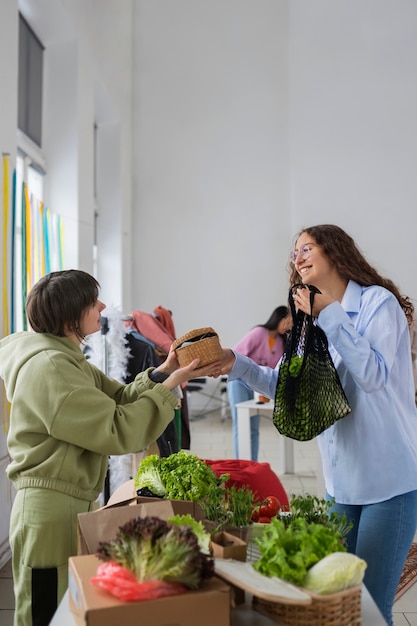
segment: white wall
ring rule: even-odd
[[[235,341],[254,324],[265,321],[273,307],[285,300],[287,287],[286,258],[296,232],[303,226],[326,222],[338,223],[349,231],[379,270],[396,280],[403,291],[416,299],[417,293],[412,252],[416,235],[417,107],[416,3],[411,0],[354,0],[347,2],[328,0],[213,0],[135,1],[135,182],[133,227],[136,246],[133,257],[136,280],[133,285],[135,307],[150,311],[157,303],[172,309],[178,334],[194,326],[214,325],[227,345]]]
[[[70,125],[59,132],[59,117],[51,116],[50,178],[53,209],[73,211],[74,223],[68,216],[72,264],[91,269],[95,211],[92,182],[93,122],[99,124],[99,170],[98,226],[99,248],[98,271],[104,301],[130,311],[135,308],[150,311],[159,304],[173,310],[177,335],[195,326],[213,325],[226,345],[234,343],[254,324],[265,321],[272,309],[285,301],[287,293],[286,259],[295,233],[304,225],[329,221],[345,226],[381,271],[396,280],[403,291],[417,298],[411,258],[406,252],[414,246],[416,188],[417,110],[416,6],[413,0],[237,0],[99,0],[20,0],[49,45],[49,54],[67,49],[70,74],[54,74],[52,83],[64,99],[48,99],[51,113],[66,110]],[[62,195],[62,179],[68,191]]]
[[[291,41],[290,52],[290,97],[289,101],[292,187],[292,213],[295,229],[312,223],[335,222],[350,232],[370,259],[382,273],[396,281],[403,292],[417,299],[417,281],[415,277],[414,248],[417,231],[417,5],[414,0],[352,0],[345,2],[330,0],[290,0]]]
[[[178,336],[193,327],[213,325],[227,344],[235,341],[254,324],[264,322],[276,306],[285,303],[287,296],[287,278],[284,267],[290,246],[288,99],[288,35],[287,2],[276,0],[174,0],[136,0],[135,5],[134,77],[135,85],[134,172],[135,180],[133,226],[135,246],[133,252],[134,279],[133,288],[135,308],[150,311],[159,304],[172,310]]]

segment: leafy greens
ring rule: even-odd
[[[343,543],[343,536],[335,529],[319,523],[310,523],[300,516],[286,524],[279,518],[272,519],[270,524],[266,525],[261,537],[255,539],[260,551],[260,559],[253,564],[254,569],[267,576],[280,578],[301,586],[307,574],[307,570],[327,555],[334,552],[346,552],[346,548]]]
[[[218,478],[212,468],[196,456],[182,450],[167,457],[160,457],[156,455],[149,455],[142,460],[139,466],[138,471],[134,479],[134,483],[138,490],[147,489],[157,496],[161,496],[173,500],[199,501],[208,496],[211,490],[219,485],[228,475],[223,475]]]

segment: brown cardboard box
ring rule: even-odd
[[[177,514],[191,514],[194,518],[199,520],[203,518],[203,514],[201,508],[197,502],[178,500],[167,500],[155,497],[147,497],[137,496],[136,489],[133,478],[132,479],[122,484],[112,495],[109,499],[105,508],[116,506],[124,506],[127,504],[138,504],[146,502],[155,502],[162,501],[175,503],[175,509]]]
[[[223,531],[233,535],[247,543],[250,541],[252,523],[248,526],[244,526],[240,527],[228,525],[219,525],[218,523],[208,520],[203,517],[202,522],[207,532],[212,535],[217,532]]]
[[[107,505],[95,511],[78,515],[78,554],[94,554],[100,541],[107,541],[114,538],[119,527],[134,517],[155,516],[166,520],[176,514],[181,515],[190,514],[196,519],[202,519],[202,512],[200,506],[196,502],[169,500],[157,498],[146,498],[136,496],[134,483],[132,479],[119,487],[108,501]]]
[[[69,598],[70,608],[75,617],[77,624],[89,626],[114,626],[118,624],[125,626],[179,626],[230,626],[230,614],[231,610],[230,589],[227,583],[216,577],[206,581],[200,590],[190,591],[180,595],[139,602],[122,602],[106,592],[91,585],[90,578],[96,574],[97,567],[100,562],[93,554],[69,558]]]
[[[241,539],[232,534],[222,531],[212,535],[210,545],[213,558],[218,559],[232,559],[245,562],[247,557],[247,543]],[[232,585],[232,605],[237,606],[245,602],[245,591],[237,586]]]
[[[134,502],[129,504],[106,507],[87,513],[78,514],[78,555],[93,554],[97,551],[98,544],[103,541],[111,540],[115,537],[120,526],[124,524],[131,519],[137,517],[155,516],[161,519],[167,519],[176,514],[192,513],[194,509],[191,502],[189,507],[184,506],[184,503],[167,500],[156,500],[151,497],[150,501],[145,501],[138,504]]]
[[[116,505],[136,498],[136,490],[133,478],[132,480],[127,481],[117,488],[114,492],[110,497],[107,503],[107,507],[108,506]]]
[[[227,532],[222,531],[211,536],[211,544],[212,554],[214,558],[228,559],[232,559],[245,562],[247,554],[247,543],[241,539]]]

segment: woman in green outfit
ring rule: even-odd
[[[172,391],[183,382],[209,373],[210,365],[198,369],[198,360],[181,369],[172,349],[165,362],[156,369],[151,368],[137,375],[132,383],[125,385],[107,376],[87,360],[80,346],[85,337],[100,329],[100,314],[106,306],[99,300],[99,283],[90,275],[77,269],[52,273],[40,279],[30,292],[26,304],[27,317],[32,330],[13,334],[0,341],[0,376],[4,379],[7,397],[11,405],[10,428],[8,435],[8,448],[11,460],[6,472],[16,491],[10,522],[10,537],[16,605],[14,626],[48,626],[67,587],[68,558],[77,553],[77,514],[92,510],[104,485],[109,455],[120,455],[140,451],[158,438],[173,418],[178,399]]]

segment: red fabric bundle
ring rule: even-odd
[[[226,485],[228,487],[234,486],[238,488],[245,486],[249,487],[255,495],[256,500],[260,502],[270,495],[277,497],[282,508],[289,505],[289,500],[286,492],[278,477],[271,468],[269,463],[262,463],[253,461],[237,459],[226,459],[224,460],[205,460],[206,463],[211,466],[216,475],[229,474],[230,478]]]

